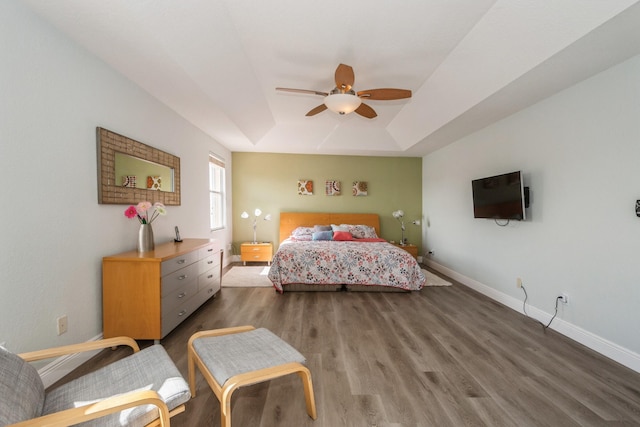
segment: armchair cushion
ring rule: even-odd
[[[42,410],[45,398],[44,385],[36,369],[17,355],[8,351],[0,346],[0,425],[3,426],[39,416]]]
[[[92,403],[108,397],[138,390],[155,390],[167,404],[169,411],[188,401],[190,397],[189,387],[164,349],[161,345],[153,345],[134,354],[74,380],[47,393],[44,404],[43,415],[49,414],[73,407]],[[96,420],[85,425],[115,426],[145,425],[157,418],[156,406],[148,405],[133,408]]]

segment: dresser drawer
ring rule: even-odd
[[[196,296],[185,301],[172,310],[162,314],[161,325],[161,334],[163,338],[165,336],[192,313],[201,305],[201,301]]]
[[[220,276],[217,269],[215,268],[211,270],[201,274],[198,278],[198,293],[208,288],[213,288],[216,293],[220,288]]]
[[[192,280],[173,292],[167,295],[163,296],[161,301],[162,308],[161,310],[163,315],[171,311],[174,311],[176,308],[198,292],[198,280]]]
[[[193,252],[187,253],[180,256],[163,261],[161,265],[161,275],[163,277],[195,262],[199,259],[199,252],[194,250]]]
[[[212,244],[206,246],[206,247],[199,249],[199,251],[198,258],[201,259],[206,258],[212,255],[217,255],[218,259],[220,256],[220,250],[219,245],[218,245],[214,243]]]
[[[205,272],[214,269],[216,266],[219,270],[220,262],[220,255],[211,255],[206,258],[199,261],[198,264],[198,270],[200,275]]]
[[[161,278],[162,291],[161,293],[163,297],[173,292],[193,281],[197,281],[199,270],[198,263],[194,263]]]

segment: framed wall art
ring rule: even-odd
[[[354,181],[353,183],[352,192],[353,196],[367,196],[368,192],[368,187],[367,182],[363,181]]]
[[[340,181],[331,180],[327,180],[325,183],[325,194],[328,196],[334,196],[341,195],[341,185]]]
[[[313,195],[313,181],[311,180],[298,180],[298,195]]]

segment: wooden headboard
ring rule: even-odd
[[[281,242],[290,236],[294,229],[301,226],[308,227],[312,227],[316,225],[347,224],[360,225],[366,225],[374,227],[377,235],[380,236],[380,224],[378,214],[339,213],[323,213],[293,212],[280,212],[280,230],[279,237]]]

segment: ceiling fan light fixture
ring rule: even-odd
[[[328,109],[332,111],[341,115],[349,114],[357,109],[361,105],[362,101],[358,96],[352,93],[336,93],[334,94],[330,94],[324,98],[324,103]]]

